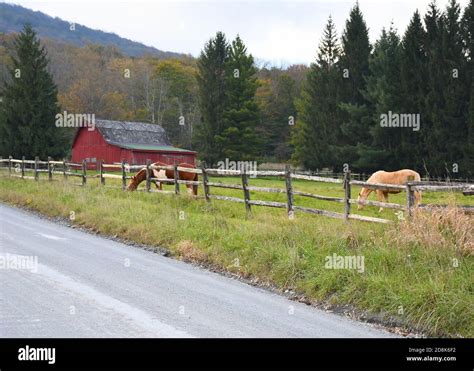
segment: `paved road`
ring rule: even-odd
[[[0,306],[0,337],[381,337],[392,336],[388,332],[301,304],[230,278],[138,248],[105,239],[45,220],[21,210],[0,204],[0,264]],[[20,260],[18,255],[33,257],[28,260]]]

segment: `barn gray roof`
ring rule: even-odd
[[[103,137],[108,143],[121,146],[126,145],[138,145],[161,146],[172,146],[165,131],[161,125],[138,122],[117,121],[105,120],[95,120],[95,125],[98,129]]]

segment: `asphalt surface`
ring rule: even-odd
[[[67,227],[0,203],[0,337],[385,337],[393,335],[384,330],[290,300],[282,296],[174,259]]]

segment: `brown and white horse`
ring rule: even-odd
[[[127,188],[128,191],[135,191],[140,183],[146,180],[146,168],[143,168],[139,171],[132,177],[130,182]],[[174,179],[174,170],[172,169],[162,170],[152,169],[152,176],[155,178],[159,178]],[[198,181],[198,174],[196,173],[179,170],[178,173],[178,178],[181,180]],[[198,185],[192,185],[186,184],[186,186],[193,195],[197,195],[198,189]],[[194,165],[185,163],[181,163],[177,166],[187,168],[191,168],[195,169],[197,167]],[[169,166],[168,164],[160,162],[156,162],[150,165],[163,166]],[[157,188],[161,190],[162,188],[162,182],[155,181]]]
[[[413,181],[420,181],[420,175],[415,171],[407,169],[392,172],[378,171],[371,175],[367,181],[367,183],[376,183],[400,185],[405,185],[410,179]],[[363,187],[359,193],[358,202],[358,209],[363,209],[363,201],[365,201],[373,190]],[[402,192],[400,191],[389,191],[375,190],[379,202],[388,202],[388,193],[394,194]],[[418,205],[421,201],[421,192],[415,190],[414,194],[415,200],[415,205]],[[384,208],[379,208],[380,213]]]

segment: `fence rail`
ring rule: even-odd
[[[194,168],[181,167],[177,165],[152,165],[149,159],[145,165],[132,165],[124,163],[107,164],[102,161],[97,162],[96,169],[100,174],[87,175],[87,164],[85,160],[81,163],[76,163],[68,161],[54,161],[50,158],[46,161],[35,160],[19,159],[14,159],[10,156],[7,160],[0,158],[0,164],[6,164],[9,176],[38,181],[41,173],[47,174],[49,182],[53,180],[53,175],[63,175],[64,180],[70,176],[82,178],[80,185],[84,186],[90,178],[99,178],[101,186],[105,186],[106,179],[121,180],[121,188],[125,191],[127,180],[132,178],[127,172],[144,169],[146,173],[145,189],[138,191],[180,194],[180,184],[196,186],[203,185],[205,199],[209,202],[213,199],[241,203],[245,204],[247,212],[251,214],[252,206],[259,206],[277,208],[286,208],[289,218],[294,218],[295,211],[341,219],[383,223],[392,223],[387,219],[358,215],[351,212],[351,205],[358,204],[406,211],[410,217],[415,206],[414,199],[414,192],[419,191],[442,192],[460,192],[467,196],[474,194],[474,185],[467,183],[456,183],[416,181],[412,178],[404,185],[373,183],[353,179],[350,171],[344,173],[343,179],[328,178],[320,176],[295,173],[287,166],[284,171],[267,170],[263,171],[255,171]],[[351,198],[351,189],[353,185],[386,192],[406,192],[406,205],[369,200],[361,201]],[[315,194],[294,189],[293,180],[302,180],[327,183],[342,184],[344,191],[344,197],[334,197]],[[344,204],[344,212],[338,212],[295,205],[295,196],[310,198]],[[249,185],[249,177],[270,177],[282,177],[285,181],[285,187],[281,188],[254,186]],[[277,193],[286,195],[286,202],[282,202],[251,199],[251,192]],[[212,187],[217,188],[241,190],[243,198],[231,196],[217,195],[211,193]],[[234,184],[221,182],[209,181],[209,175],[241,177],[241,184]],[[174,179],[164,179],[155,177],[153,170],[174,170]],[[174,184],[174,191],[158,190],[151,190],[151,182]],[[198,174],[202,176],[202,180],[195,181],[179,179],[179,171]],[[448,207],[445,205],[419,205],[420,209],[430,210]],[[474,206],[460,206],[466,213],[474,213]],[[28,166],[35,176],[26,176],[25,171]],[[119,173],[111,174],[106,172],[107,168]],[[39,167],[45,164],[46,168]]]

